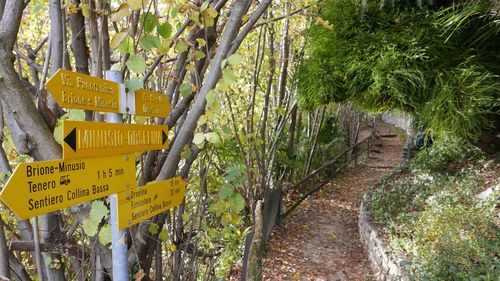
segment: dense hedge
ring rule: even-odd
[[[306,51],[306,57],[297,74],[297,85],[300,103],[303,107],[310,108],[325,103],[351,100],[368,110],[378,112],[396,108],[413,114],[418,129],[449,134],[470,140],[477,136],[480,128],[491,126],[490,114],[498,112],[500,91],[500,21],[489,15],[492,3],[487,2],[450,7],[451,3],[441,2],[437,5],[425,5],[421,7],[408,1],[381,2],[369,0],[326,0],[323,6],[318,19],[311,27],[308,34],[310,38]]]

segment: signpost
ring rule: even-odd
[[[135,114],[141,116],[145,116],[165,118],[171,110],[171,106],[164,94],[147,90],[142,89],[135,91]]]
[[[116,155],[153,150],[167,149],[168,141],[167,135],[168,129],[167,125],[147,125],[129,124],[109,123],[91,122],[73,121],[65,120],[63,123],[63,159],[79,159],[92,157]]]
[[[182,202],[185,192],[186,182],[179,177],[178,177],[167,180],[151,183],[142,187],[134,188],[118,194],[118,225],[119,229],[127,228],[142,221],[161,213],[178,205]]]
[[[71,161],[59,160],[41,161],[29,163],[23,163],[18,166],[6,184],[0,195],[5,204],[21,219],[25,219],[44,214],[75,205],[124,191],[128,188],[135,185],[135,159],[126,155],[119,156]]]
[[[164,149],[168,146],[168,127],[164,125],[151,125],[123,124],[120,113],[162,118],[166,117],[172,107],[164,94],[145,90],[139,90],[127,96],[120,71],[106,71],[107,80],[63,69],[59,69],[46,84],[46,88],[50,91],[61,107],[107,112],[107,123],[73,121],[65,120],[63,126],[63,160],[53,160],[19,164],[0,194],[0,198],[19,218],[24,219],[48,213],[103,197],[109,196],[110,206],[110,221],[112,232],[112,244],[113,276],[116,280],[126,280],[129,275],[127,247],[125,239],[126,232],[120,230],[152,217],[180,204],[185,194],[186,182],[179,177],[163,181],[151,183],[145,186],[136,188],[135,176],[136,172],[135,157],[126,155],[130,153]]]
[[[59,69],[46,83],[46,87],[61,107],[98,111],[119,113],[126,110],[126,104],[120,100],[120,91],[125,91],[125,87],[118,83],[63,69]]]

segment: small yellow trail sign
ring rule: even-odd
[[[152,217],[176,206],[182,202],[185,192],[186,182],[179,177],[176,177],[168,180],[150,183],[150,184],[140,187],[134,188],[118,194],[118,225],[119,229],[124,229]]]
[[[168,126],[164,125],[150,125],[128,124],[76,121],[63,120],[63,159],[79,159],[103,156],[119,155],[129,153],[165,149],[168,147],[168,137],[167,139]]]
[[[171,106],[165,94],[142,89],[135,91],[135,114],[141,116],[159,117],[162,118],[167,117],[171,109]]]
[[[0,198],[19,218],[26,219],[103,197],[116,193],[122,192],[135,185],[136,166],[134,156],[123,155],[122,156],[106,157],[72,161],[58,160],[41,161],[21,164],[17,167],[0,194]]]

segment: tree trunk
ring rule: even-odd
[[[11,277],[10,273],[9,258],[9,251],[7,246],[5,234],[4,229],[4,224],[2,219],[0,217],[0,276],[10,279]]]
[[[254,232],[248,256],[247,267],[246,280],[251,281],[258,281],[262,280],[262,261],[263,237],[263,229],[262,206],[262,202],[260,199],[256,204],[255,210],[254,223]]]

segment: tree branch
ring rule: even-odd
[[[11,51],[16,41],[22,15],[23,11],[26,6],[25,1],[13,0],[7,0],[4,7],[4,11],[8,11],[6,14],[5,12],[0,23],[0,44],[4,45],[5,48]]]

